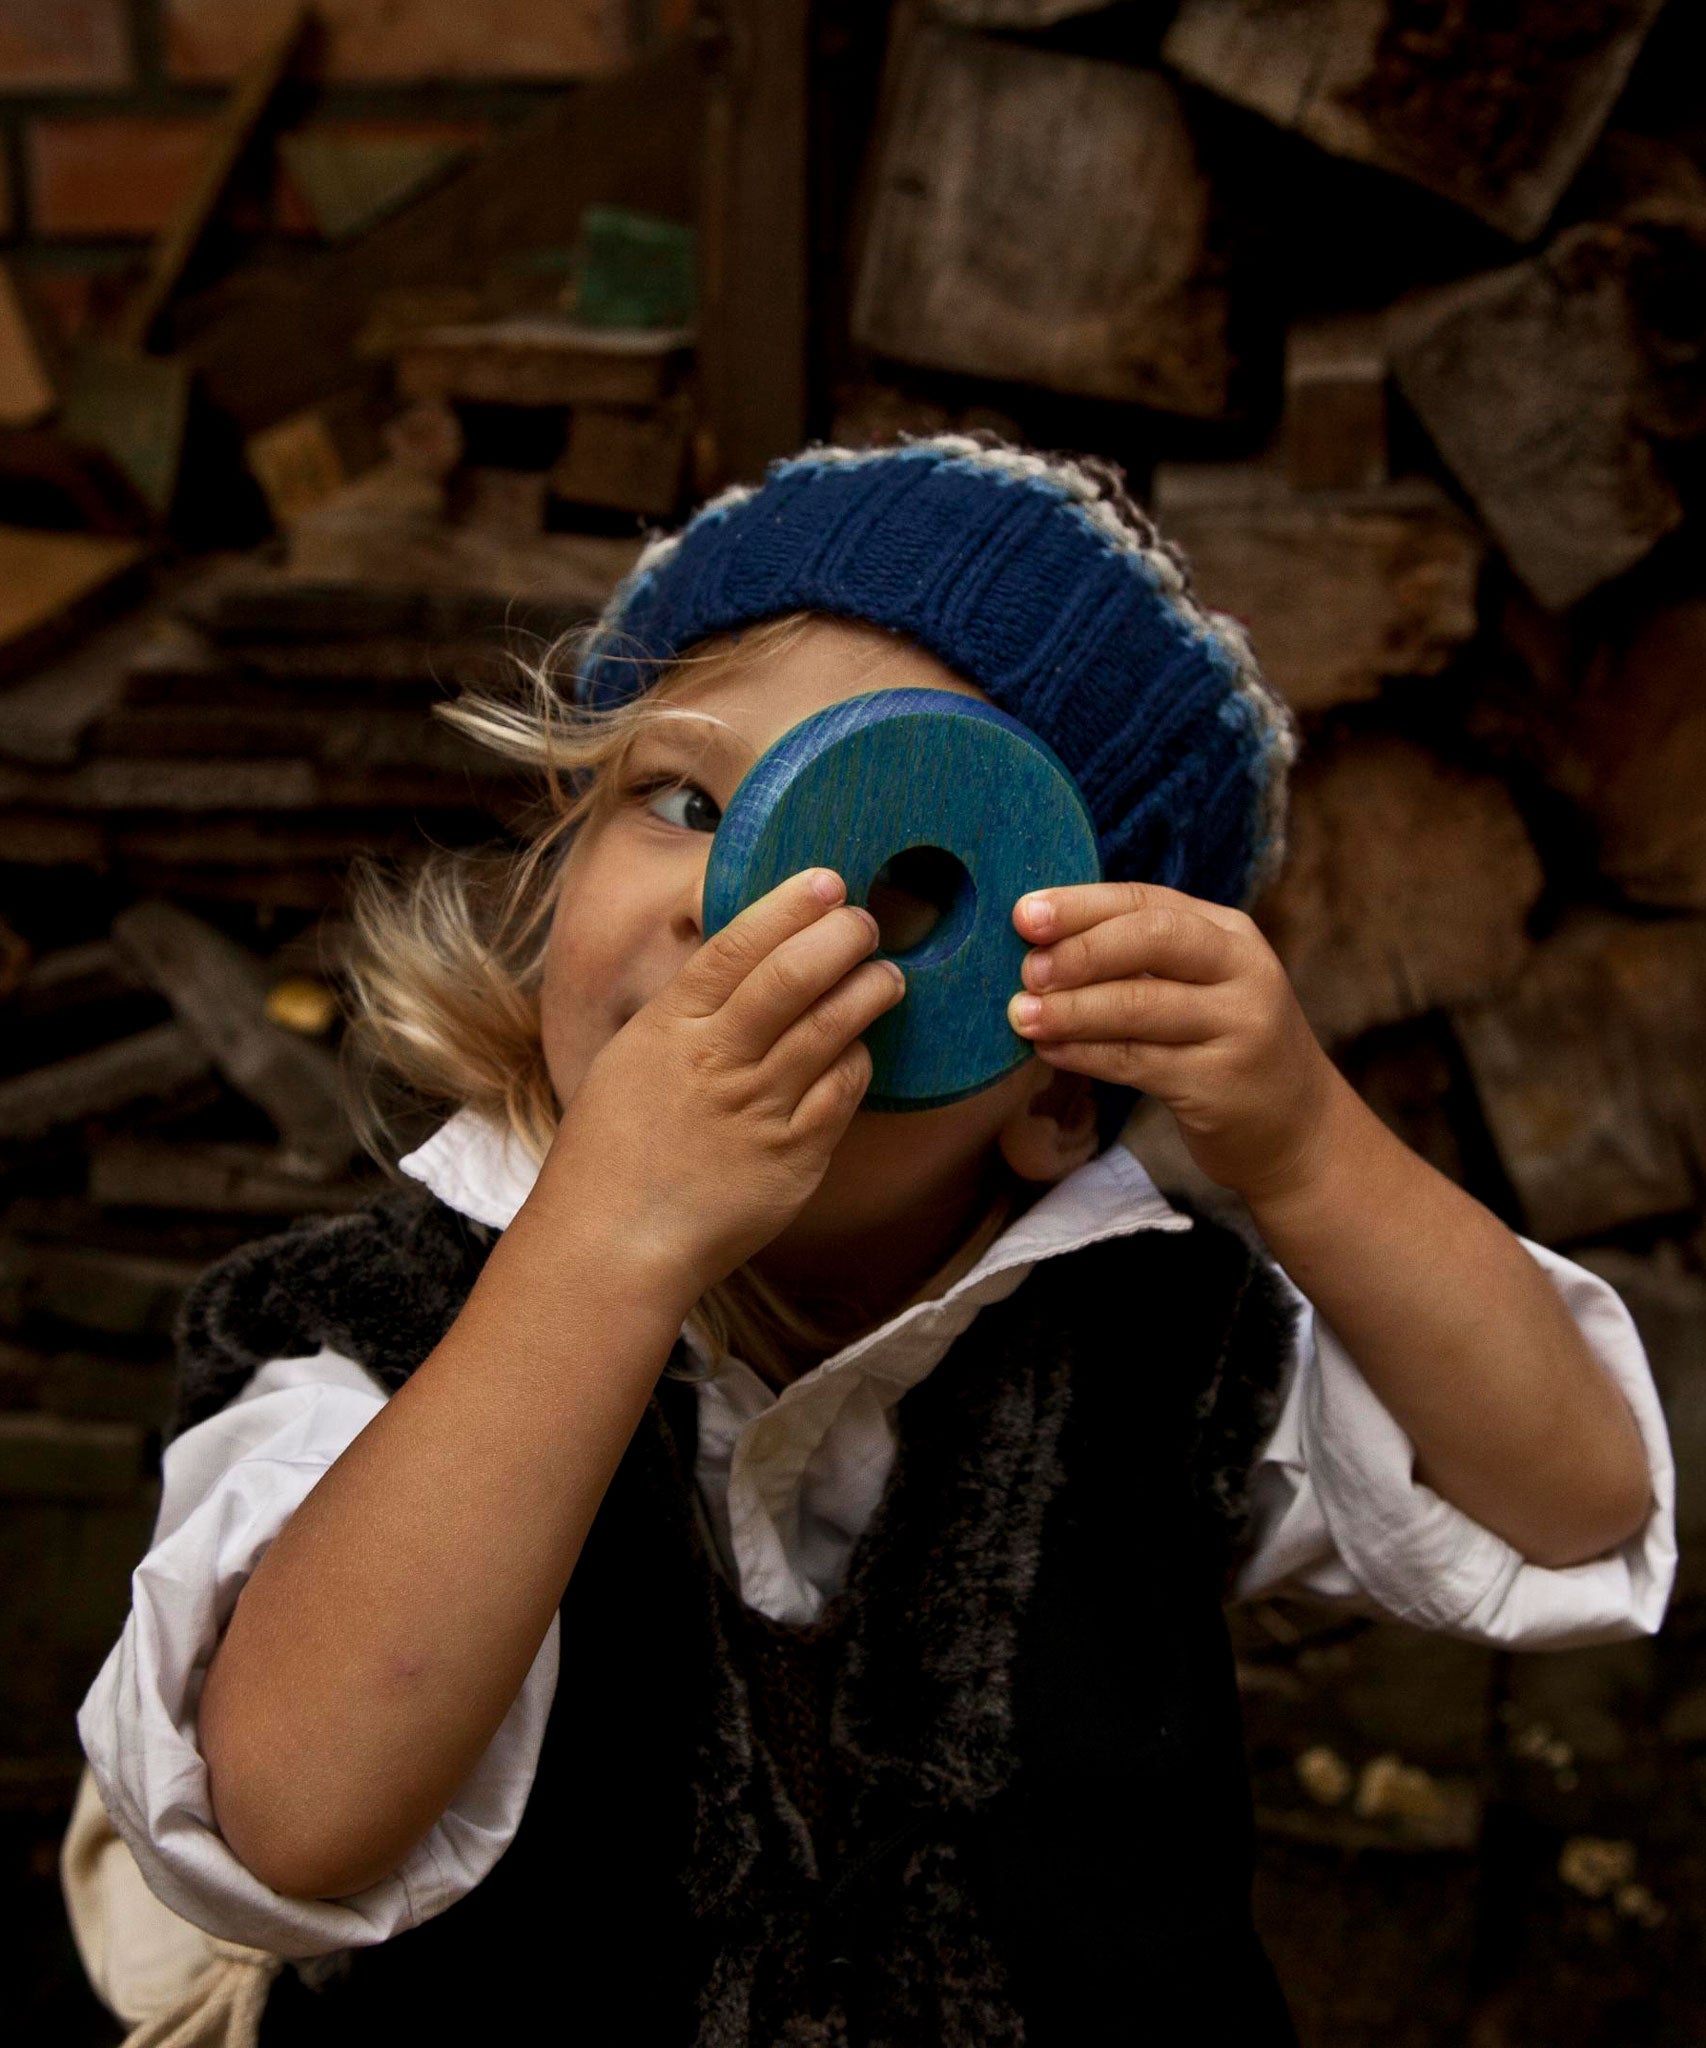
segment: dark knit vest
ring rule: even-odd
[[[1295,2038],[1250,1918],[1250,1818],[1236,1690],[1220,1602],[1245,1527],[1248,1471],[1273,1416],[1290,1316],[1271,1274],[1236,1235],[1200,1217],[1187,1232],[1141,1231],[1042,1261],[1009,1299],[986,1307],[897,1411],[899,1456],[842,1591],[810,1629],[783,1628],[746,1609],[716,1567],[695,1502],[696,1391],[665,1377],[618,1469],[562,1601],[562,1671],[534,1786],[514,1844],[468,1898],[385,1944],[280,1974],[263,2019],[263,2045],[555,2038],[600,2048],[1085,2048],[1089,2042],[1284,2044]],[[398,1386],[448,1326],[482,1265],[490,1234],[413,1195],[244,1249],[206,1275],[185,1309],[180,1427],[216,1410],[263,1359],[333,1346]]]

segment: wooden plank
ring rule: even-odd
[[[1287,480],[1297,489],[1367,490],[1388,481],[1387,408],[1387,364],[1383,321],[1375,315],[1349,315],[1295,322],[1287,334],[1285,365],[1285,405],[1282,427]]]
[[[59,1125],[110,1114],[142,1100],[171,1096],[209,1071],[209,1057],[179,1023],[167,1023],[95,1050],[0,1082],[0,1138],[16,1141],[37,1138]]]
[[[1663,0],[1554,0],[1515,9],[1420,9],[1408,0],[1230,0],[1184,0],[1162,44],[1162,59],[1187,78],[1302,134],[1332,153],[1379,166],[1442,195],[1521,241],[1542,229],[1599,134]]]
[[[1433,485],[1415,479],[1364,492],[1291,491],[1273,471],[1245,465],[1164,465],[1155,472],[1154,499],[1160,526],[1189,556],[1197,589],[1207,603],[1238,618],[1247,627],[1264,671],[1297,710],[1309,712],[1378,694],[1384,676],[1438,674],[1477,629],[1476,588],[1483,547],[1472,526]]]
[[[1590,224],[1566,231],[1538,258],[1399,302],[1389,317],[1394,372],[1402,391],[1525,584],[1544,606],[1563,610],[1642,558],[1683,519],[1683,505],[1644,427],[1655,393],[1628,296],[1629,268],[1639,245],[1621,229]]]
[[[1227,300],[1210,249],[1210,195],[1175,88],[1157,73],[925,26],[914,36],[896,89],[852,314],[855,340],[878,353],[921,366],[1021,382],[1198,417],[1217,417],[1226,409],[1231,358],[1226,339]]]
[[[182,1025],[230,1083],[272,1118],[290,1154],[322,1168],[340,1168],[354,1150],[333,1055],[270,1023],[263,1012],[268,977],[259,962],[215,928],[171,904],[159,901],[136,904],[114,920],[113,938],[172,1005]]]
[[[21,1021],[35,1021],[71,1011],[122,1000],[147,988],[147,983],[108,938],[53,951],[31,965],[13,988],[6,1002],[6,1016]]]
[[[0,426],[29,427],[44,419],[58,402],[55,387],[8,268],[0,263]]]
[[[381,458],[381,441],[371,416],[373,402],[368,392],[358,389],[299,412],[248,438],[244,452],[249,469],[260,485],[275,523],[282,528],[336,493]]]
[[[590,327],[566,317],[522,314],[495,321],[428,330],[412,339],[397,356],[397,388],[404,398],[528,406],[649,405],[661,402],[683,367],[690,340],[689,330],[618,330]]]
[[[289,1170],[289,1161],[273,1150],[257,1145],[172,1143],[128,1135],[97,1146],[90,1155],[89,1197],[98,1204],[131,1208],[198,1211],[227,1215],[282,1217],[342,1212],[361,1208],[375,1198],[375,1181],[311,1178]]]
[[[146,350],[155,327],[180,283],[293,56],[308,20],[308,7],[299,0],[292,0],[276,33],[267,40],[244,70],[210,132],[206,154],[198,177],[152,255],[148,278],[125,309],[116,332],[121,346],[133,351]]]
[[[94,812],[283,812],[358,808],[380,810],[454,809],[479,800],[465,762],[448,769],[367,764],[360,761],[361,739],[353,734],[346,741],[353,759],[323,766],[313,760],[173,757],[154,759],[98,757],[68,769],[0,769],[0,803],[41,811]],[[506,778],[494,775],[489,779],[494,795],[502,790]]]
[[[449,776],[514,778],[515,770],[427,711],[307,705],[289,709],[253,708],[240,702],[230,705],[136,707],[114,711],[90,728],[87,741],[90,753],[155,760],[182,757],[298,757],[343,771],[410,771]]]
[[[0,675],[28,667],[91,621],[103,606],[118,600],[149,552],[134,540],[0,526]]]
[[[1313,1028],[1327,1042],[1346,1041],[1369,1028],[1484,995],[1514,977],[1529,952],[1526,920],[1540,894],[1544,875],[1519,813],[1501,779],[1454,766],[1396,733],[1365,733],[1324,740],[1305,752],[1295,780],[1286,868],[1260,911],[1262,926],[1284,962]]]
[[[1597,838],[1597,868],[1632,902],[1665,908],[1706,910],[1706,721],[1701,714],[1702,681],[1706,676],[1706,599],[1691,597],[1640,615],[1633,627],[1595,648],[1584,675],[1545,712],[1532,703],[1514,707],[1526,714],[1527,737],[1540,739],[1543,771],[1591,820]]]
[[[577,87],[534,121],[502,136],[427,196],[351,243],[326,252],[251,263],[181,309],[182,348],[199,368],[212,403],[251,433],[328,396],[348,383],[352,346],[378,294],[402,290],[483,289],[495,265],[511,253],[572,244],[584,206],[602,199],[677,219],[692,219],[696,206],[701,85],[698,54],[691,39],[681,36],[620,74]]]
[[[1695,1209],[1706,1152],[1706,1074],[1699,1051],[1706,1034],[1706,919],[1633,922],[1597,912],[1580,912],[1534,951],[1519,978],[1497,997],[1454,1011],[1455,1027],[1504,1168],[1519,1197],[1531,1235],[1564,1243],[1641,1220]]]
[[[127,621],[96,636],[60,660],[0,692],[0,759],[40,766],[63,765],[77,760],[89,728],[122,701],[127,687],[127,665],[137,651],[141,635],[135,622]]]
[[[528,541],[544,532],[548,490],[546,472],[478,465],[468,467],[460,473],[452,502],[460,523],[503,539]]]
[[[334,242],[359,235],[421,194],[468,154],[468,141],[408,134],[394,135],[307,131],[281,137],[278,154],[319,235]]]
[[[687,469],[692,423],[682,407],[643,412],[581,406],[572,413],[567,448],[548,476],[552,492],[566,500],[662,518],[679,510]]]
[[[73,358],[60,426],[71,441],[99,450],[112,461],[156,520],[164,520],[171,511],[178,484],[189,411],[191,371],[182,360],[128,354],[97,345],[85,345]]]
[[[811,300],[808,254],[813,183],[807,103],[814,26],[811,11],[786,0],[727,0],[720,13],[725,32],[713,48],[705,79],[698,206],[699,385],[702,407],[695,464],[695,487],[701,494],[730,481],[757,481],[771,459],[796,452],[807,439],[813,395],[809,385]]]

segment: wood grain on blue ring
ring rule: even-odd
[[[1013,905],[1029,889],[1100,880],[1094,823],[1072,778],[1053,751],[1023,724],[998,709],[954,692],[908,688],[873,691],[838,703],[788,729],[737,786],[713,839],[704,886],[704,928],[707,937],[791,874],[824,865],[842,874],[852,904],[864,905],[875,876],[895,854],[918,845],[946,848],[969,872],[972,889],[915,948],[895,956],[908,976],[906,997],[864,1032],[874,1070],[863,1108],[917,1111],[957,1101],[990,1086],[1032,1056],[1032,1047],[1011,1030],[1006,1013],[1027,947],[1011,923]]]

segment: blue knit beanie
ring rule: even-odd
[[[647,690],[671,661],[701,640],[801,610],[869,623],[904,634],[1046,741],[1074,777],[1094,821],[1105,877],[1155,881],[1228,906],[1248,904],[1276,870],[1283,850],[1286,778],[1296,745],[1290,714],[1262,679],[1241,628],[1195,601],[1182,558],[1160,539],[1109,464],[1035,454],[988,438],[944,435],[866,451],[821,446],[772,465],[762,485],[731,489],[704,506],[679,533],[649,543],[582,648],[574,690],[582,705],[605,709]]]

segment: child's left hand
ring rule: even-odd
[[[1250,1199],[1286,1192],[1309,1174],[1325,1131],[1338,1077],[1307,1023],[1282,964],[1248,915],[1157,885],[1118,881],[1032,891],[1014,905],[1013,925],[1034,946],[1021,967],[1025,990],[1008,1005],[1011,1025],[1049,1064],[1145,1091],[1171,1109],[1194,1160],[1210,1178]]]

